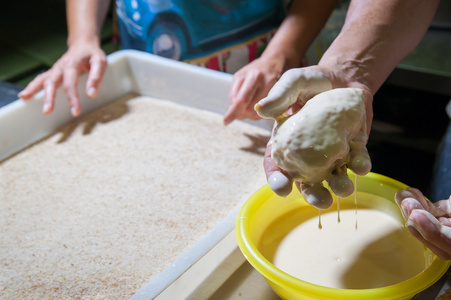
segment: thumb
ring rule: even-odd
[[[262,99],[255,105],[255,109],[262,118],[275,118],[288,110],[299,99],[305,102],[312,97],[324,91],[332,89],[332,85],[329,79],[320,72],[318,71],[307,69],[298,68],[296,69],[291,69],[285,72],[269,92],[267,97]]]

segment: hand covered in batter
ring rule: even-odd
[[[396,202],[400,208],[403,215],[406,220],[406,224],[413,235],[439,257],[442,259],[451,259],[451,197],[446,200],[441,200],[435,203],[428,201],[418,189],[412,188],[407,188],[397,192],[395,196]]]
[[[265,169],[270,187],[280,196],[286,196],[291,192],[293,180],[308,203],[320,209],[326,209],[331,206],[333,199],[331,193],[322,185],[325,179],[334,193],[339,197],[346,197],[352,194],[354,190],[354,185],[347,175],[347,166],[358,175],[366,175],[371,170],[371,162],[365,146],[368,138],[365,108],[365,96],[363,90],[356,88],[340,88],[332,89],[332,82],[320,72],[312,69],[291,69],[283,74],[280,79],[269,92],[268,96],[257,103],[255,109],[262,118],[272,118],[276,121],[272,137],[268,146],[265,159]],[[296,112],[298,107],[302,108]]]

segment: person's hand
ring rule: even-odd
[[[262,56],[245,66],[234,74],[230,90],[228,97],[229,101],[229,106],[228,110],[224,116],[224,124],[226,125],[230,124],[233,120],[237,119],[241,120],[246,119],[256,120],[260,119],[254,109],[254,105],[261,99],[266,96],[271,88],[281,76],[283,71],[283,62],[279,59],[273,59]]]
[[[86,88],[87,95],[91,98],[95,98],[100,87],[107,64],[106,56],[104,52],[97,43],[78,43],[72,45],[64,55],[47,71],[39,75],[27,85],[25,89],[17,95],[24,100],[30,99],[35,94],[42,89],[44,90],[44,96],[43,113],[48,114],[53,112],[56,89],[62,84],[70,105],[72,116],[78,116],[81,110],[77,88],[78,80],[79,76],[83,73],[89,72]]]
[[[329,207],[332,202],[332,197],[327,189],[323,188],[322,181],[327,180],[333,191],[342,198],[353,192],[353,185],[346,173],[346,167],[350,167],[357,175],[364,175],[371,170],[371,162],[365,146],[367,141],[372,117],[372,111],[371,107],[372,97],[365,86],[356,82],[347,82],[335,78],[343,78],[333,72],[316,66],[306,68],[292,69],[286,72],[270,91],[267,97],[261,100],[255,107],[261,117],[276,119],[275,130],[280,130],[282,123],[290,122],[288,116],[301,109],[292,119],[302,115],[303,106],[315,95],[323,96],[325,102],[331,89],[346,87],[352,87],[360,89],[349,89],[352,97],[360,97],[360,114],[354,114],[354,120],[346,120],[347,124],[340,124],[340,126],[353,127],[356,132],[353,136],[339,137],[340,142],[336,145],[330,144],[328,157],[324,156],[322,151],[310,151],[309,147],[301,146],[293,140],[289,140],[281,149],[273,151],[274,132],[264,158],[264,166],[268,182],[272,190],[281,196],[286,196],[291,192],[293,181],[309,203],[321,209]],[[318,165],[311,169],[319,170],[316,175],[310,174],[299,174],[311,167],[305,167],[305,163],[310,164],[314,155]],[[278,150],[281,158],[276,166],[273,155]],[[286,131],[290,134],[299,135],[299,127],[292,131],[289,127]],[[313,128],[304,128],[307,134],[315,132]],[[298,117],[296,125],[289,125],[293,128],[303,122]],[[303,155],[313,155],[308,158],[304,159]],[[329,133],[336,134],[333,128]],[[293,149],[285,151],[284,147]],[[321,117],[321,113],[314,118]],[[314,144],[310,149],[315,149]],[[324,122],[328,122],[326,117]],[[281,168],[282,164],[285,168]]]
[[[446,200],[441,200],[435,203],[428,201],[418,189],[412,188],[407,188],[397,192],[395,196],[396,202],[400,208],[411,234],[427,247],[440,258],[446,260],[451,259],[451,197]]]

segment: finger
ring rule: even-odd
[[[56,92],[56,88],[54,84],[52,83],[48,83],[45,87],[44,103],[43,108],[43,113],[48,114],[49,114],[53,111],[54,105],[54,101]]]
[[[435,217],[450,216],[451,212],[450,204],[449,200],[444,200],[433,203],[427,200],[422,193],[418,189],[407,187],[406,189],[398,191],[395,195],[395,200],[397,204],[401,207],[401,211],[406,219],[414,209],[423,209],[429,212]]]
[[[66,69],[64,73],[63,84],[64,89],[66,94],[68,98],[69,104],[71,108],[71,112],[74,117],[79,115],[81,111],[77,89],[79,73],[76,68],[71,67],[71,68]]]
[[[251,111],[246,108],[247,109],[243,109],[240,114],[236,115],[230,122],[224,124],[226,125],[230,124],[233,120],[247,120],[245,119],[253,120],[257,120],[261,119],[256,113]],[[224,118],[225,120],[225,117]]]
[[[314,184],[306,183],[295,183],[303,195],[305,200],[311,205],[319,209],[327,209],[331,206],[333,202],[333,198],[330,192],[324,187],[322,183],[312,183]]]
[[[421,191],[415,188],[409,187],[408,186],[405,190],[412,195],[412,197],[418,200],[422,205],[427,210],[431,212],[430,208],[434,208],[432,203],[426,199]]]
[[[275,118],[281,115],[299,99],[306,101],[315,95],[324,91],[332,89],[332,85],[329,79],[320,72],[312,70],[307,70],[301,68],[297,69],[290,69],[283,74],[270,91],[267,97],[261,100],[256,104],[255,109],[260,116],[264,118]]]
[[[429,211],[430,209],[435,210],[435,209],[431,203],[425,199],[422,193],[417,189],[409,187],[406,188],[398,191],[395,195],[395,200],[399,206],[400,206],[404,199],[410,199],[405,204],[407,209],[408,208],[407,204],[408,206],[410,203],[410,207],[409,216],[411,210],[421,208]],[[417,202],[418,203],[420,207],[417,206]],[[415,201],[411,200],[415,198]]]
[[[107,67],[107,63],[105,58],[101,57],[96,57],[91,60],[90,65],[90,69],[88,79],[87,81],[86,92],[89,98],[95,98],[97,95],[100,88],[103,77],[104,74]]]
[[[278,195],[284,197],[288,196],[291,193],[293,184],[290,178],[283,173],[280,169],[273,161],[271,157],[271,145],[267,145],[263,163],[265,172],[266,173],[267,181],[271,189]]]
[[[18,97],[23,98],[21,99],[27,100],[31,98],[32,96],[38,92],[43,89],[43,84],[46,78],[47,77],[46,72],[39,75],[26,86],[24,90],[21,91],[18,95]]]
[[[231,123],[234,119],[234,115],[236,114],[236,100],[235,100],[243,83],[245,79],[245,78],[240,76],[236,74],[236,75],[233,76],[231,87],[228,95],[229,105],[227,112],[225,114],[223,121],[225,125],[227,125]]]
[[[446,226],[451,227],[451,219],[447,217],[440,217],[438,218],[439,222],[443,225],[441,226]]]
[[[406,199],[402,199],[402,201],[396,200],[396,202],[400,208],[404,218],[407,221],[409,218],[412,211],[416,209],[424,209],[424,208],[419,201],[418,201],[414,198],[404,198]]]
[[[451,227],[444,226],[430,213],[424,210],[414,210],[411,214],[407,223],[408,226],[411,226],[416,229],[427,242],[433,245],[441,250],[451,256]]]
[[[252,120],[260,120],[261,118],[256,112],[254,109],[253,105],[251,104],[244,108],[239,115],[236,116],[236,119],[243,120],[247,119]]]
[[[224,116],[223,121],[224,125],[228,125],[229,124],[236,119],[242,119],[242,117],[240,115],[242,109],[240,103],[236,101],[232,101],[232,103],[229,107],[227,111]]]
[[[43,83],[44,91],[44,98],[43,113],[48,114],[52,112],[54,108],[55,97],[56,93],[56,88],[61,84],[62,78],[62,74],[58,66],[54,66],[48,74],[47,78],[46,79]]]
[[[231,86],[228,97],[229,99],[229,101],[234,98],[238,95],[245,78],[243,75],[242,77],[240,72],[238,72],[233,76]]]
[[[436,217],[450,217],[451,215],[451,199],[447,199],[449,200],[440,200],[433,204],[435,208],[436,209],[432,212],[431,213]]]
[[[363,176],[369,173],[372,167],[371,159],[366,148],[365,144],[358,142],[352,142],[348,145],[350,145],[350,158],[348,166],[352,171],[358,175]]]
[[[346,165],[343,165],[343,166],[333,172],[329,178],[328,177],[327,181],[329,185],[332,190],[338,197],[345,198],[351,195],[354,191],[354,185],[351,179],[349,177],[348,178]]]
[[[262,119],[261,118],[256,112],[253,108],[253,106],[247,106],[243,111],[240,117],[242,117],[242,119],[258,120]]]
[[[409,226],[408,228],[411,234],[416,238],[424,245],[428,248],[441,259],[446,260],[451,259],[451,255],[450,255],[438,247],[424,239],[422,235],[413,226]]]
[[[258,80],[254,78],[250,78],[245,80],[241,82],[239,90],[234,92],[229,98],[230,105],[229,109],[225,115],[224,120],[224,124],[228,124],[234,120],[238,118],[243,120],[242,114],[245,109],[249,104],[249,103],[253,102],[256,96],[257,91],[259,88]]]

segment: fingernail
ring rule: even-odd
[[[405,198],[401,203],[401,207],[406,210],[405,211],[407,215],[407,217],[410,216],[411,212],[415,209],[424,209],[420,203],[415,199],[411,198]]]
[[[405,221],[408,221],[410,215],[410,211],[411,212],[409,208],[401,204],[400,209],[402,214]]]
[[[96,89],[93,87],[91,87],[89,88],[87,93],[90,98],[94,98],[96,95]]]
[[[78,114],[78,111],[76,107],[71,107],[71,112],[74,117],[78,116],[79,112]]]
[[[226,126],[231,123],[231,120],[224,118],[223,121],[224,125]]]
[[[276,194],[280,196],[285,197],[289,195],[292,189],[292,184],[291,180],[282,173],[277,171],[273,173],[272,173],[268,179],[268,183],[270,187]]]
[[[406,225],[407,227],[411,227],[418,231],[422,236],[422,237],[426,239],[426,238],[421,227],[417,224],[415,219],[413,218],[409,218],[407,221]]]
[[[365,155],[365,153],[359,153],[351,160],[350,164],[350,168],[358,175],[363,176],[370,172],[371,168],[372,168],[372,164],[370,159],[369,156]]]
[[[43,113],[48,113],[50,109],[50,104],[48,103],[44,103],[43,108]]]
[[[403,199],[410,198],[415,198],[415,196],[411,191],[409,188],[406,189],[398,191],[398,193],[397,193],[399,198]]]

